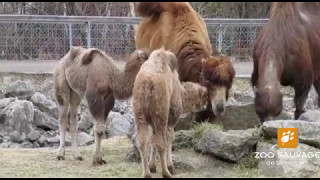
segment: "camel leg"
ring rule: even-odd
[[[168,150],[167,143],[166,139],[167,123],[158,124],[160,125],[155,128],[154,140],[154,143],[160,156],[160,159],[162,171],[162,176],[165,178],[172,178],[172,176],[168,169],[167,164],[167,154]],[[166,122],[166,119],[157,119],[159,120],[155,122]],[[162,117],[157,117],[160,118]]]
[[[150,151],[149,156],[150,157],[149,164],[149,168],[151,173],[156,173],[156,154],[157,156],[155,147],[152,140],[149,144],[150,145],[149,147]]]
[[[104,109],[104,99],[102,95],[101,95],[93,89],[88,89],[87,92],[86,97],[91,115],[94,117],[95,121],[94,129],[95,135],[95,146],[93,156],[93,165],[102,165],[107,163],[103,160],[102,157],[100,150],[101,150],[101,141],[104,134],[105,128]]]
[[[68,110],[69,106],[68,105],[64,105],[59,107],[59,122],[60,140],[60,145],[58,149],[57,155],[57,159],[60,160],[65,160],[65,136],[68,123]]]
[[[320,109],[320,78],[318,78],[318,79],[314,81],[314,86],[316,91],[318,95],[318,106]]]
[[[309,91],[311,87],[311,83],[310,85],[305,85],[304,88],[300,86],[295,86],[295,94],[294,101],[296,109],[295,112],[295,117],[293,118],[297,119],[299,118],[301,114],[305,112],[304,107],[304,105],[306,101]]]
[[[142,163],[143,175],[144,178],[152,178],[152,177],[148,163],[149,154],[148,151],[150,147],[149,136],[148,138],[149,132],[148,125],[146,121],[143,117],[137,117],[136,124],[137,122],[137,132],[138,148],[139,150]]]
[[[82,161],[83,159],[80,152],[76,150],[78,145],[77,142],[77,137],[78,123],[76,118],[78,106],[79,105],[81,100],[79,96],[74,92],[71,92],[71,97],[69,113],[70,113],[69,116],[70,129],[71,137],[71,144],[73,151],[74,158],[77,160]]]
[[[175,170],[172,157],[172,144],[175,137],[174,127],[173,126],[169,126],[171,127],[168,127],[168,133],[167,131],[168,137],[168,151],[167,158],[168,168],[169,172],[173,175],[175,174]]]

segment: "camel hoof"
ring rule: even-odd
[[[106,164],[106,161],[101,158],[97,158],[99,159],[94,159],[93,161],[93,165],[96,166],[101,165],[99,166]]]
[[[83,161],[85,159],[81,156],[77,156],[76,158],[75,156],[75,160],[79,161]]]
[[[165,173],[161,176],[163,176],[163,178],[172,178],[172,175],[168,173],[169,174]]]
[[[152,178],[152,175],[151,174],[148,174],[144,175],[144,178]]]
[[[65,160],[65,157],[64,156],[58,155],[57,158],[57,160]]]
[[[153,165],[149,167],[151,173],[156,173],[157,172],[156,167],[157,166]]]
[[[169,173],[170,172],[173,176],[175,174],[175,170],[174,166],[168,166]]]

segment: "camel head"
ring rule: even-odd
[[[254,86],[253,89],[255,96],[254,100],[256,112],[260,119],[261,124],[265,121],[269,121],[280,114],[282,110],[282,96],[281,88],[279,83],[278,83],[274,85],[260,86]]]
[[[185,112],[198,112],[205,109],[206,105],[207,105],[208,99],[207,88],[198,84],[199,83],[187,82],[182,82],[182,86],[183,86],[185,91],[184,91],[182,103],[183,103],[183,108]]]
[[[208,98],[212,108],[213,113],[217,116],[223,116],[225,112],[226,107],[226,103],[228,99],[230,90],[232,86],[234,75],[235,77],[235,71],[231,62],[230,58],[224,55],[220,54],[220,55],[211,56],[207,58],[202,58],[202,69],[201,84],[207,87],[208,93]]]
[[[136,49],[126,60],[126,70],[130,71],[134,70],[135,71],[139,70],[143,63],[147,61],[150,55],[151,51],[148,49]]]

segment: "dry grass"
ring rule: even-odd
[[[72,178],[80,177],[89,178],[93,177],[108,178],[114,177],[118,178],[125,177],[133,177],[131,178],[141,177],[141,165],[137,163],[127,162],[125,157],[127,152],[131,146],[130,141],[125,137],[115,137],[103,141],[102,146],[103,157],[107,161],[106,165],[96,167],[92,165],[92,156],[93,146],[79,148],[85,160],[80,162],[73,159],[70,148],[67,148],[65,161],[56,161],[56,148],[28,149],[0,149],[0,158],[1,166],[0,177],[17,178],[23,177],[30,178],[59,178],[63,177]],[[183,177],[181,178],[191,177],[255,177],[256,170],[241,168],[241,174],[239,173],[236,165],[231,164],[206,156],[196,153],[191,149],[182,149],[174,153],[174,159],[180,162],[176,169],[177,174],[173,177]],[[155,177],[161,177],[160,168],[158,164],[158,173],[152,175]]]

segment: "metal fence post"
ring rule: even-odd
[[[88,25],[87,38],[87,47],[90,48],[91,48],[91,21],[88,21]]]
[[[220,24],[219,27],[218,44],[218,51],[221,52],[222,50],[223,36],[223,31],[222,24]]]
[[[73,34],[72,36],[72,25],[73,24],[69,23],[69,40],[70,50],[73,44],[72,39]]]

